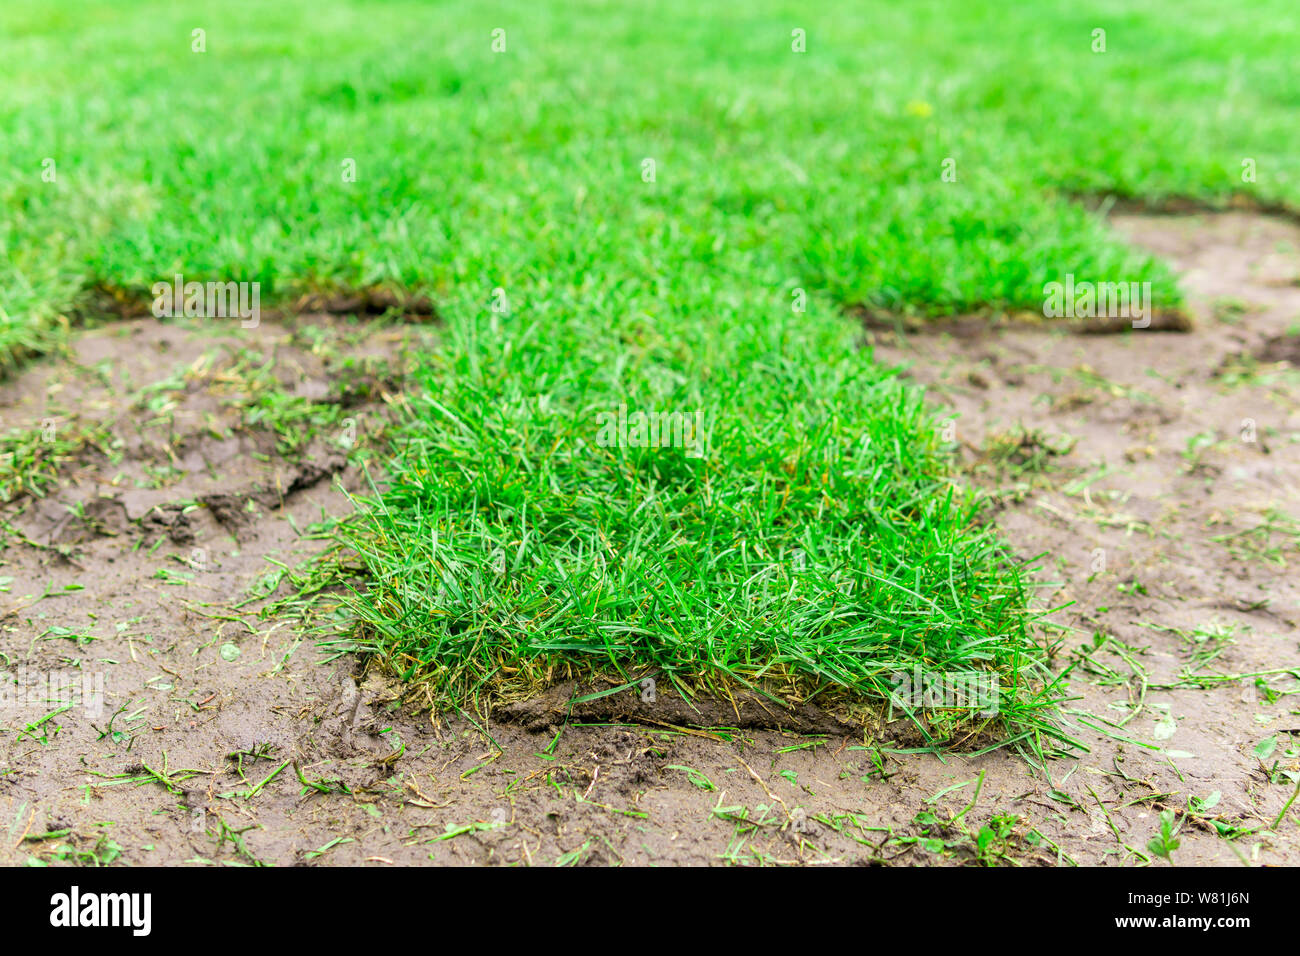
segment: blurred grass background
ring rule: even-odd
[[[496,285],[545,296],[555,267],[612,273],[620,263],[651,273],[688,261],[781,293],[783,284],[823,291],[834,301],[937,314],[983,307],[1041,307],[1043,284],[1065,273],[1158,280],[1161,301],[1175,296],[1160,268],[1123,247],[1068,197],[1106,192],[1150,200],[1179,195],[1217,203],[1242,190],[1268,202],[1299,203],[1297,8],[1284,0],[1265,0],[1238,14],[1208,2],[1098,2],[839,4],[817,11],[777,0],[714,7],[664,0],[648,4],[351,2],[112,3],[55,0],[0,10],[0,52],[7,69],[0,95],[0,252],[0,353],[39,346],[52,321],[90,285],[136,290],[177,271],[205,278],[261,280],[265,300],[309,288],[385,283],[430,291],[449,310],[479,308]],[[639,180],[644,157],[659,165],[653,187]],[[1241,161],[1257,161],[1257,183],[1242,183]],[[793,29],[805,30],[807,53],[791,52]],[[941,182],[941,164],[954,158],[958,182]],[[41,181],[43,159],[56,161],[57,183]],[[206,31],[206,53],[191,52],[193,29]],[[1093,53],[1093,29],[1106,29],[1106,53]],[[357,182],[343,183],[343,160],[356,160]],[[505,30],[506,52],[491,51],[492,30]]]

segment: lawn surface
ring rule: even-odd
[[[1027,620],[1023,571],[979,524],[977,503],[951,483],[944,437],[916,391],[859,349],[853,307],[932,315],[1042,309],[1044,283],[1063,278],[1152,282],[1157,307],[1179,301],[1169,272],[1111,235],[1075,199],[1096,195],[1225,203],[1235,194],[1300,208],[1295,4],[1268,0],[1234,21],[1218,4],[1163,1],[1133,13],[1120,3],[841,5],[831,12],[760,0],[724,14],[689,3],[617,4],[228,3],[198,15],[171,3],[110,4],[57,1],[0,12],[0,50],[8,73],[0,98],[0,363],[58,346],[69,321],[105,295],[147,303],[151,284],[172,278],[260,281],[264,307],[313,291],[381,285],[431,297],[446,327],[441,347],[428,356],[379,494],[347,534],[369,573],[356,604],[365,644],[458,703],[534,686],[570,668],[659,673],[685,686],[740,682],[812,693],[844,689],[879,698],[899,668],[997,670],[1007,731],[1039,728],[1042,674]],[[703,424],[673,445],[601,433],[620,409]]]

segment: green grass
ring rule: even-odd
[[[745,335],[741,356],[722,349],[700,369],[696,383],[664,391],[611,379],[601,365],[602,343],[573,340],[561,363],[536,326],[502,342],[456,341],[427,373],[428,397],[417,397],[384,493],[366,502],[368,520],[347,527],[348,542],[362,555],[371,582],[354,606],[368,628],[369,643],[409,676],[431,678],[440,697],[457,700],[545,682],[562,663],[629,674],[655,668],[680,686],[733,681],[758,687],[795,682],[807,691],[845,688],[878,698],[889,691],[892,674],[919,661],[938,671],[997,668],[1004,682],[1003,711],[1017,722],[1033,715],[1036,677],[1021,577],[990,532],[977,527],[975,502],[945,479],[944,454],[918,393],[847,352],[812,368],[782,354],[781,342]],[[598,416],[620,400],[635,408],[703,408],[713,425],[701,458],[682,448],[604,447],[599,442]]]
[[[89,447],[101,448],[106,436],[100,428],[87,427],[60,428],[54,418],[30,428],[13,428],[0,434],[0,506],[25,496],[42,497],[58,483],[61,470]]]
[[[174,3],[48,2],[0,10],[0,50],[8,74],[0,98],[0,365],[55,347],[98,295],[140,302],[159,279],[260,281],[264,306],[311,291],[381,285],[430,296],[446,324],[443,344],[426,358],[382,493],[350,533],[370,581],[355,604],[370,646],[458,703],[575,669],[657,667],[684,684],[746,681],[876,695],[895,666],[992,667],[1004,677],[1003,725],[1012,732],[1041,730],[1044,677],[1027,623],[1022,572],[979,523],[975,503],[954,487],[921,397],[872,361],[845,312],[855,307],[918,314],[1042,310],[1044,284],[1071,273],[1087,281],[1152,281],[1157,308],[1176,307],[1179,293],[1164,266],[1120,243],[1076,198],[1097,195],[1224,204],[1236,195],[1300,209],[1294,3],[1266,0],[1238,19],[1208,1],[1112,2],[846,4],[815,13],[792,1],[758,0],[720,12],[680,0],[649,3],[230,2],[203,13]],[[601,445],[599,416],[624,404],[633,412],[702,412],[711,430],[706,452]],[[791,52],[792,29],[807,31],[807,53]],[[206,30],[206,53],[191,52],[193,29]],[[1107,29],[1107,52],[1092,52],[1096,27]],[[1256,182],[1242,182],[1242,159],[1255,160]],[[506,51],[491,50],[493,29],[506,30]]]

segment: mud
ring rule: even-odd
[[[725,700],[702,693],[688,699],[670,689],[658,689],[649,676],[632,688],[610,682],[580,685],[572,681],[561,683],[527,700],[497,708],[492,715],[498,722],[518,724],[535,733],[556,728],[567,722],[628,722],[699,728],[726,726],[746,730],[761,729],[789,731],[800,734],[860,734],[861,726],[804,701],[796,705],[752,692],[738,691]],[[887,730],[878,727],[874,735],[883,737]]]
[[[1115,227],[1185,271],[1193,331],[1092,337],[1015,326],[926,335],[868,332],[877,358],[903,363],[951,418],[960,468],[995,498],[990,517],[1025,559],[1040,555],[1038,603],[1070,606],[1050,618],[1058,666],[1072,665],[1069,727],[1090,751],[1050,760],[1042,770],[1009,749],[977,755],[912,754],[883,728],[853,732],[811,711],[769,730],[751,701],[692,719],[683,702],[621,693],[568,710],[576,688],[561,687],[487,722],[432,716],[402,702],[402,687],[330,644],[316,645],[289,617],[259,613],[328,542],[328,519],[348,513],[367,439],[383,430],[426,326],[355,326],[326,315],[227,331],[128,320],[80,336],[70,357],[43,361],[0,388],[3,427],[40,427],[90,436],[59,464],[59,483],[42,498],[23,493],[0,510],[0,648],[29,687],[71,675],[83,690],[102,680],[102,710],[64,687],[67,708],[11,686],[0,720],[0,862],[223,865],[622,864],[1131,865],[1160,860],[1147,847],[1167,809],[1182,827],[1175,863],[1300,863],[1296,808],[1272,826],[1296,786],[1300,648],[1295,491],[1300,470],[1300,393],[1291,328],[1300,322],[1300,230],[1245,213],[1187,218],[1117,217]]]

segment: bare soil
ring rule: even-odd
[[[863,733],[813,712],[769,724],[751,707],[723,728],[699,729],[669,696],[657,709],[625,694],[618,706],[568,713],[568,687],[503,713],[485,728],[403,704],[401,686],[347,654],[330,659],[291,618],[261,614],[280,569],[306,560],[327,544],[322,521],[351,511],[346,492],[363,486],[355,451],[384,426],[427,325],[354,325],[322,313],[239,331],[131,319],[81,334],[68,356],[40,362],[0,388],[2,425],[90,435],[45,497],[22,496],[0,509],[0,641],[10,673],[30,682],[69,673],[103,689],[102,710],[87,698],[54,705],[12,686],[0,713],[0,863],[397,865],[406,864],[875,864],[1166,865],[1146,848],[1165,809],[1177,814],[1180,864],[1300,863],[1300,800],[1274,827],[1300,772],[1295,670],[1300,668],[1297,490],[1300,467],[1300,283],[1300,229],[1281,221],[1238,213],[1217,216],[1117,217],[1115,228],[1184,270],[1195,329],[1096,337],[1020,327],[990,327],[980,335],[865,333],[878,358],[904,364],[951,419],[962,470],[995,498],[991,519],[1025,559],[1040,555],[1041,606],[1071,605],[1050,618],[1058,666],[1072,665],[1069,728],[1089,749],[1036,767],[1007,749],[978,756],[907,753],[888,732]],[[340,415],[298,428],[266,416],[265,388]]]

